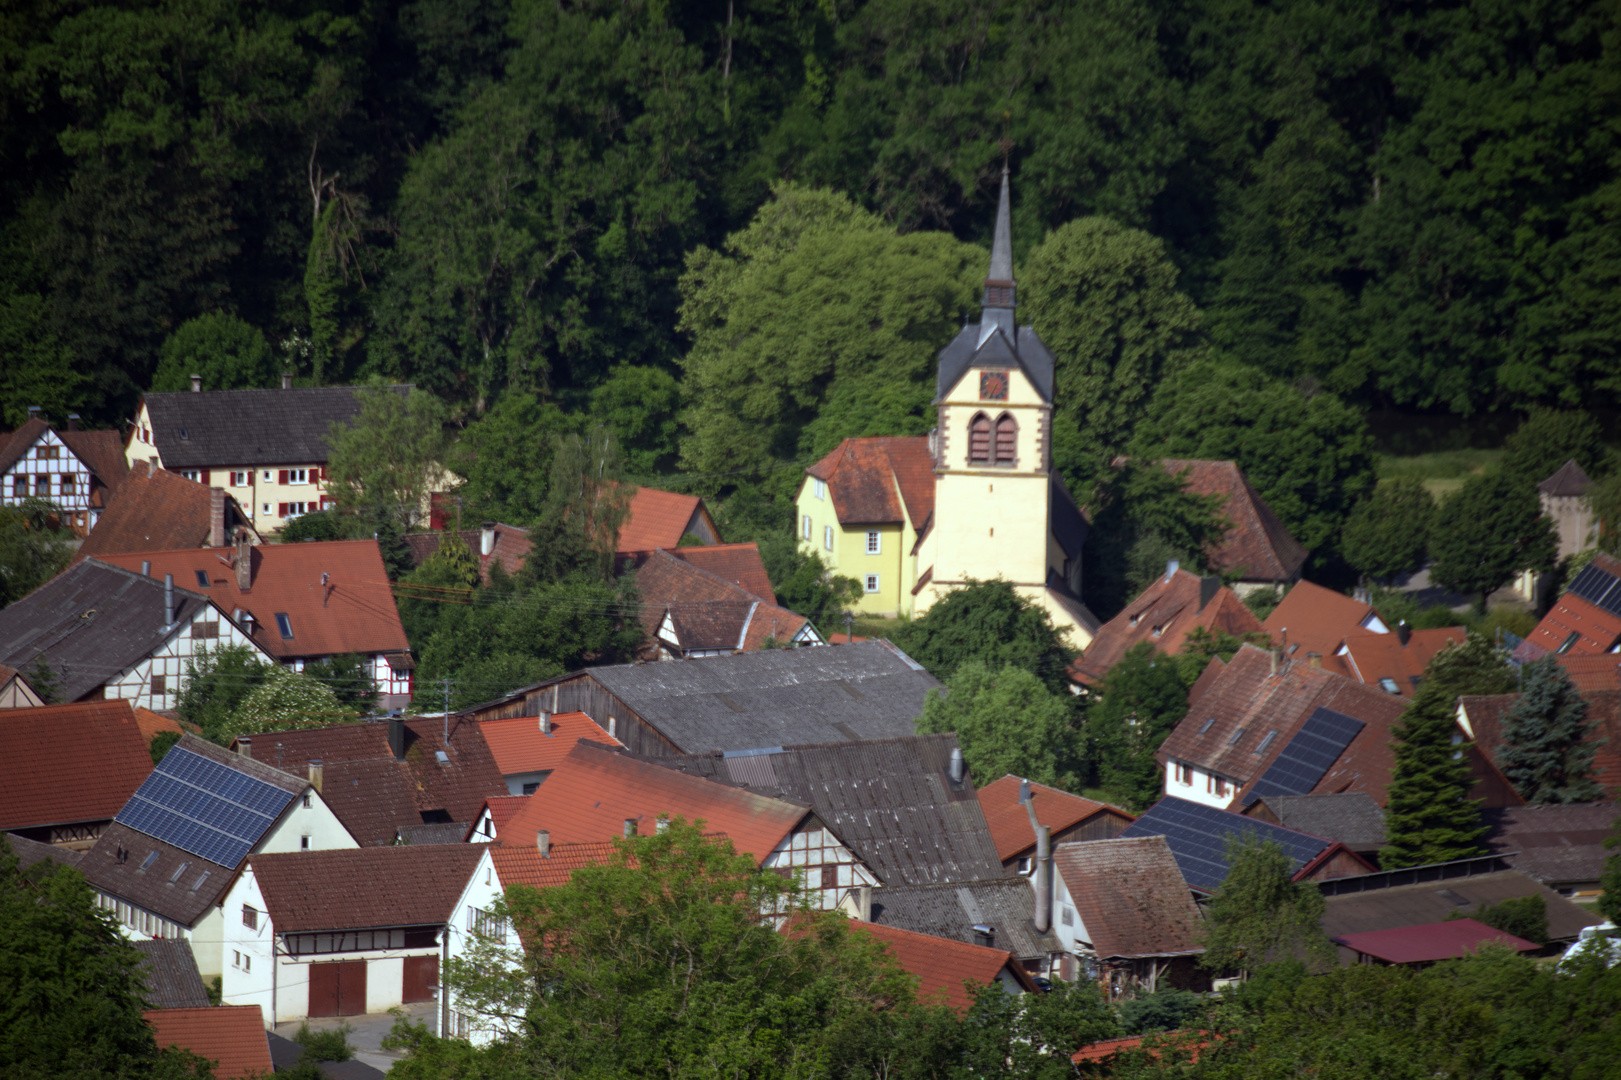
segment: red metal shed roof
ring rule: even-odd
[[[1333,940],[1356,952],[1392,964],[1433,962],[1468,955],[1487,943],[1502,944],[1522,952],[1536,950],[1539,945],[1471,919],[1466,918],[1392,929],[1370,931],[1340,936]]]

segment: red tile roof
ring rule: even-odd
[[[5,782],[0,785],[0,830],[112,819],[154,768],[145,737],[127,700],[116,699],[0,711],[0,760],[5,761]]]
[[[532,835],[526,844],[520,844],[513,840],[492,846],[491,853],[497,874],[504,889],[519,885],[544,888],[568,883],[574,870],[584,866],[604,864],[613,860],[617,849],[613,840],[584,843],[551,844],[547,857],[542,858]]]
[[[1156,757],[1163,765],[1170,757],[1214,772],[1242,786],[1261,776],[1316,708],[1328,708],[1358,720],[1365,725],[1311,793],[1363,791],[1382,807],[1393,763],[1388,729],[1407,705],[1405,700],[1331,671],[1296,660],[1283,663],[1274,676],[1268,651],[1248,644],[1240,649],[1193,705],[1162,746]],[[1278,731],[1264,757],[1255,753],[1270,731]]]
[[[1062,879],[1097,955],[1102,958],[1186,955],[1202,951],[1203,919],[1164,835],[1058,844],[1054,852],[1054,867]]]
[[[620,553],[630,553],[661,548],[676,548],[688,530],[692,519],[703,507],[699,496],[669,492],[646,487],[638,487],[631,499],[628,516],[620,531],[616,549]]]
[[[826,481],[840,524],[900,524],[905,519],[921,534],[934,509],[935,487],[934,463],[928,449],[928,437],[871,437],[845,439],[841,445],[805,471],[809,477]]]
[[[548,830],[553,844],[601,841],[622,836],[625,819],[638,819],[638,832],[650,833],[660,815],[706,821],[705,832],[726,832],[739,852],[748,852],[762,863],[811,812],[805,807],[639,761],[589,741],[579,741],[507,825],[507,833],[533,841],[536,831]]]
[[[129,553],[204,548],[211,542],[213,516],[216,501],[224,505],[221,540],[227,540],[236,527],[244,526],[250,520],[231,494],[138,461],[111,497],[100,519],[74,557],[76,561],[91,557],[118,563],[117,557]]]
[[[161,732],[182,733],[183,728],[175,718],[144,708],[133,708],[133,713],[137,727],[148,744]]]
[[[498,838],[508,822],[526,802],[529,796],[517,795],[505,795],[486,798],[484,805],[471,823],[475,826],[486,810],[490,813],[493,831],[492,838]]]
[[[1559,596],[1554,605],[1525,640],[1526,645],[1540,651],[1524,659],[1532,659],[1544,654],[1561,652],[1565,655],[1591,655],[1607,653],[1621,641],[1621,618],[1568,591]],[[1621,561],[1600,552],[1590,564],[1616,577],[1621,577]]]
[[[1076,1051],[1072,1056],[1072,1062],[1077,1064],[1088,1061],[1107,1061],[1122,1052],[1140,1047],[1147,1035],[1131,1035],[1087,1044]]]
[[[1468,918],[1414,926],[1349,934],[1332,939],[1339,944],[1356,952],[1392,964],[1432,962],[1469,955],[1485,944],[1501,944],[1521,952],[1537,950],[1539,945]]]
[[[1378,617],[1371,605],[1307,581],[1295,584],[1263,624],[1275,644],[1285,648],[1290,659],[1303,660],[1309,652],[1318,652],[1331,667],[1339,663],[1333,659],[1346,639],[1363,628],[1365,623]]]
[[[1018,802],[1021,778],[1007,775],[977,790],[977,794],[1000,859],[1006,861],[1033,847],[1035,842],[1026,807]],[[1038,822],[1050,828],[1055,835],[1098,814],[1112,814],[1127,822],[1135,820],[1134,815],[1117,807],[1087,799],[1037,783],[1030,784]]]
[[[492,524],[492,548],[489,554],[483,554],[483,529],[466,530],[456,533],[479,564],[481,580],[488,583],[492,566],[499,565],[508,575],[514,575],[522,568],[533,546],[528,529],[497,522]],[[403,539],[412,556],[413,565],[419,566],[438,551],[444,532],[427,532],[407,534]]]
[[[176,1045],[216,1063],[211,1073],[218,1080],[271,1076],[273,1068],[262,1012],[258,1005],[152,1010],[144,1012],[143,1017],[153,1029],[159,1048]]]
[[[805,627],[807,619],[751,593],[671,551],[656,549],[642,557],[636,576],[641,602],[639,617],[649,641],[661,640],[659,631],[668,617],[681,651],[727,649],[747,652],[762,648],[768,639],[786,643]]]
[[[457,903],[488,846],[480,844],[430,844],[256,854],[248,860],[278,933],[441,924],[455,919]]]
[[[110,492],[116,491],[130,470],[125,453],[123,438],[115,430],[60,430],[56,434]]]
[[[1556,654],[1553,659],[1564,669],[1579,691],[1585,693],[1601,690],[1621,690],[1621,656],[1614,654],[1586,655]]]
[[[227,612],[240,608],[252,614],[256,624],[255,641],[277,659],[356,653],[404,652],[410,650],[376,540],[261,544],[250,548],[253,571],[251,589],[239,590],[233,565],[234,549],[148,550],[103,557],[103,561],[138,572],[143,561],[151,561],[151,573],[159,579],[172,572],[177,584],[203,593]],[[288,615],[294,637],[283,640],[275,617],[279,613]],[[198,585],[196,573],[206,574],[210,586],[205,590]]]
[[[1588,705],[1589,742],[1599,742],[1593,759],[1591,776],[1610,794],[1621,788],[1621,691],[1602,690],[1582,693]],[[1495,763],[1497,753],[1504,743],[1503,727],[1509,712],[1518,701],[1520,694],[1484,696],[1464,696],[1459,699],[1460,712],[1467,721],[1478,749],[1487,759]]]
[[[1359,629],[1346,636],[1345,653],[1338,658],[1346,673],[1366,684],[1388,690],[1383,681],[1388,679],[1395,684],[1398,695],[1411,698],[1430,660],[1447,645],[1465,641],[1466,627],[1452,627],[1409,631],[1407,643],[1403,644],[1400,633],[1380,633]]]
[[[910,931],[887,925],[852,921],[851,928],[854,932],[870,933],[884,944],[900,966],[918,979],[918,1000],[942,1002],[961,1014],[967,1012],[973,1002],[965,983],[976,987],[991,986],[1006,969],[1028,990],[1034,989],[1033,983],[1011,954],[1003,950]]]
[[[1186,471],[1184,490],[1197,495],[1221,495],[1224,501],[1220,511],[1231,524],[1219,546],[1206,554],[1212,571],[1227,574],[1238,572],[1243,580],[1285,581],[1295,578],[1309,553],[1291,534],[1233,461],[1182,459],[1163,459],[1160,464],[1175,475]]]
[[[253,736],[253,758],[291,774],[306,777],[310,760],[319,759],[323,764],[322,797],[362,846],[393,844],[400,826],[420,825],[431,819],[472,824],[488,798],[507,794],[506,782],[476,721],[452,716],[448,746],[444,741],[441,717],[405,717],[405,761],[396,761],[388,742],[389,720],[375,720],[312,729],[276,731]],[[447,756],[442,764],[437,756],[440,751]]]
[[[1198,626],[1212,633],[1225,633],[1240,637],[1262,633],[1262,624],[1232,590],[1218,584],[1207,602],[1202,603],[1204,584],[1199,576],[1179,568],[1173,575],[1157,577],[1135,600],[1101,628],[1070,669],[1071,678],[1086,685],[1095,685],[1135,645],[1146,642],[1167,655],[1179,653],[1189,633]]]
[[[756,543],[752,541],[745,543],[682,547],[668,550],[668,554],[718,576],[738,587],[772,604],[776,604],[777,600]]]
[[[531,716],[479,721],[478,726],[502,775],[553,770],[581,738],[620,748],[621,743],[603,730],[583,712],[553,714],[550,734],[541,732],[539,717]]]

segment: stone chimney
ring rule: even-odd
[[[68,413],[67,424],[67,430],[72,431],[78,431],[81,417],[77,412]]]
[[[40,419],[42,410],[40,406],[36,405],[32,405],[27,408],[28,418],[30,420]]]
[[[291,373],[282,373],[281,389],[285,391],[292,389],[292,383],[293,377]]]
[[[857,911],[857,917],[861,922],[872,922],[872,903],[873,887],[869,885],[859,885],[854,891],[854,898]]]
[[[1219,576],[1208,575],[1201,578],[1199,611],[1203,611],[1215,597],[1221,588],[1221,580]]]
[[[246,530],[240,530],[235,541],[234,563],[238,590],[245,592],[250,591],[253,583],[253,573],[252,562],[253,552]]]
[[[552,718],[550,712],[542,710],[538,715],[538,724],[539,730],[542,734],[549,735],[552,733]]]
[[[308,782],[318,793],[322,791],[324,773],[323,760],[318,758],[311,758],[308,763]]]
[[[200,374],[190,374],[191,388],[192,393],[201,393],[201,388],[202,378]]]
[[[391,752],[396,762],[404,762],[406,754],[405,725],[403,719],[398,716],[390,716],[388,723],[388,740]]]
[[[245,735],[237,738],[237,752],[245,758],[252,759],[252,737]]]
[[[545,859],[549,858],[550,846],[551,847],[549,830],[537,830],[536,837],[536,845],[539,857]]]
[[[224,547],[227,543],[225,528],[226,493],[223,489],[209,487],[210,503],[210,520],[208,546],[212,548]]]

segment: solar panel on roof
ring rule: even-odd
[[[1275,795],[1305,795],[1312,791],[1365,725],[1361,721],[1327,708],[1317,708],[1243,798],[1246,807],[1258,799]]]
[[[1184,878],[1190,887],[1207,893],[1216,891],[1227,874],[1226,846],[1230,837],[1240,838],[1246,834],[1278,843],[1289,857],[1294,870],[1318,855],[1329,845],[1328,841],[1231,812],[1168,796],[1154,805],[1120,834],[1121,838],[1163,835]]]
[[[182,747],[173,747],[116,816],[117,822],[217,864],[233,868],[239,864],[293,798],[293,793],[215,762]]]
[[[1612,614],[1621,615],[1621,580],[1595,564],[1589,564],[1576,577],[1568,591]]]

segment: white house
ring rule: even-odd
[[[48,501],[66,512],[68,524],[82,537],[93,528],[105,504],[105,496],[118,485],[127,470],[120,439],[116,431],[80,431],[77,426],[78,414],[71,414],[67,431],[58,431],[45,422],[32,407],[28,421],[14,432],[0,435],[0,505],[14,505],[30,498]]]
[[[479,1037],[468,1017],[456,1009],[457,1001],[439,994],[441,976],[452,960],[464,957],[479,934],[505,946],[510,929],[492,913],[502,890],[486,845],[438,844],[254,855],[223,901],[226,963],[221,981],[224,1005],[259,1004],[269,1025],[303,1018],[381,1013],[404,1004],[439,1001],[435,1023],[441,1036]]]
[[[323,799],[321,766],[312,766],[308,778],[296,777],[188,734],[181,738],[126,803],[79,865],[102,907],[113,912],[131,939],[182,938],[190,941],[204,979],[223,974],[226,922],[221,906],[229,888],[251,854],[357,848],[357,843]]]

